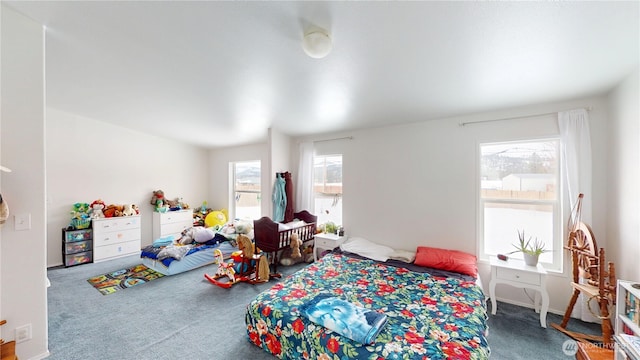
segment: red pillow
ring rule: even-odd
[[[418,246],[416,254],[416,258],[414,262],[416,265],[450,271],[472,276],[477,278],[477,260],[476,256],[462,251],[435,248],[423,246]]]

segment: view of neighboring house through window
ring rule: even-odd
[[[480,257],[485,259],[490,255],[505,254],[515,250],[513,244],[518,244],[518,232],[524,231],[525,239],[538,240],[544,243],[549,251],[540,255],[539,261],[551,269],[560,269],[562,256],[561,221],[559,197],[559,141],[555,139],[485,144],[480,144],[480,196],[479,203],[480,229],[479,233],[480,243]],[[522,253],[512,253],[509,257],[522,258]]]
[[[317,156],[314,157],[314,190],[315,213],[318,217],[318,224],[322,225],[328,222],[332,222],[336,226],[342,225],[342,155],[335,155]]]
[[[259,219],[261,216],[261,164],[259,160],[257,161],[252,161],[236,162],[232,164],[233,186],[232,216],[239,218]]]

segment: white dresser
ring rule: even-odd
[[[130,216],[92,219],[93,233],[93,261],[98,262],[112,259],[137,253],[141,251],[141,219],[140,215]]]
[[[153,241],[163,237],[172,236],[176,237],[180,236],[182,231],[193,226],[193,212],[191,208],[186,210],[170,211],[165,213],[153,212],[153,229],[152,231]]]

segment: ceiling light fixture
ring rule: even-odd
[[[303,43],[303,48],[306,54],[311,57],[318,59],[323,58],[331,52],[332,48],[332,42],[330,37],[325,31],[321,30],[317,30],[309,33],[304,36]]]

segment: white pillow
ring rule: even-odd
[[[366,239],[362,238],[354,237],[355,238],[350,238],[339,246],[344,251],[351,252],[370,259],[380,261],[387,261],[389,257],[395,250],[387,246],[374,243]]]
[[[392,259],[408,263],[411,263],[415,261],[416,255],[416,251],[412,251],[399,249],[395,249],[393,253],[389,255],[389,258]]]

